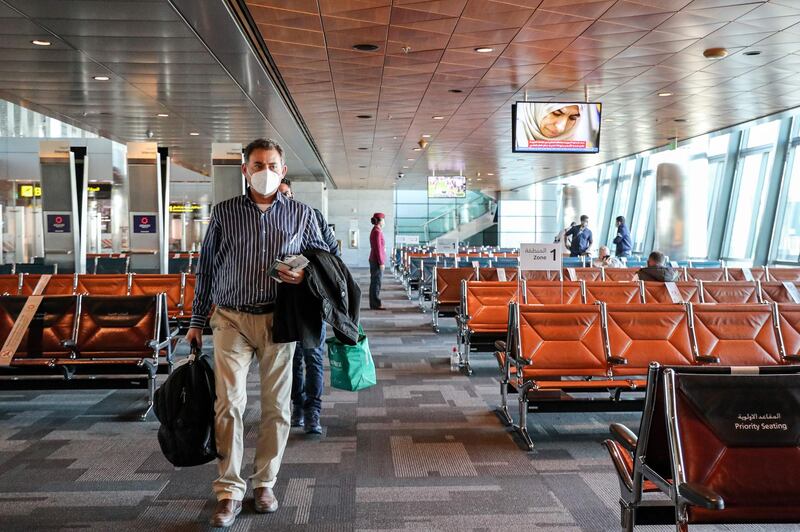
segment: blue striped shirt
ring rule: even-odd
[[[243,305],[254,305],[275,302],[278,283],[267,274],[275,259],[298,254],[307,249],[314,248],[328,251],[328,247],[322,238],[315,214],[311,207],[299,202],[293,201],[278,193],[272,205],[265,213],[245,194],[217,204],[213,209],[207,233],[203,241],[197,273],[191,327],[204,327],[212,305],[235,307]]]

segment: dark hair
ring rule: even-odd
[[[666,261],[665,255],[659,251],[654,251],[649,254],[648,260],[653,262],[658,265],[661,266],[665,265]]]
[[[290,189],[292,185],[291,180],[285,177],[281,179],[281,184],[284,184],[290,187]]]
[[[383,218],[372,217],[371,220],[370,219],[372,225],[376,225],[381,222],[379,221]]]
[[[589,218],[588,215],[581,215],[580,220],[581,222],[588,221]]]
[[[249,158],[252,152],[259,149],[269,150],[273,150],[277,151],[281,158],[282,164],[284,161],[284,153],[283,149],[275,140],[260,138],[255,140],[254,140],[247,145],[244,150],[244,156],[245,162],[249,162]]]
[[[625,221],[625,217],[623,216],[617,216],[616,218],[616,222],[623,223],[624,225]]]

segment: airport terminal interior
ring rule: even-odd
[[[317,530],[800,531],[800,0],[0,0],[0,531]]]

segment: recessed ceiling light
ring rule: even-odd
[[[356,115],[357,118],[362,119],[371,119],[372,117],[372,115],[364,114],[359,114],[361,115]]]
[[[32,40],[31,43],[38,46],[51,46],[52,42],[45,40],[41,40],[35,39],[37,40]]]
[[[666,97],[671,96],[674,94],[670,92],[662,92],[657,95],[661,97]]]
[[[431,138],[431,135],[429,134],[424,134],[423,133],[422,138]]]
[[[403,169],[409,169],[409,167],[407,166],[403,166]]]
[[[93,79],[99,81],[108,81],[110,78],[108,76],[104,76],[100,75],[98,76],[94,76]]]
[[[189,135],[192,136],[199,136],[199,132],[190,132]]]
[[[679,123],[683,123],[687,122],[687,119],[683,118],[678,118],[673,120],[675,121],[673,122]]]
[[[363,151],[365,151],[369,149],[366,147],[359,147],[356,149]]]
[[[756,56],[761,54],[761,51],[755,50],[751,50],[753,51],[748,51],[743,53],[743,55],[748,56]]]
[[[494,176],[494,173],[487,173],[488,176]]]
[[[444,118],[443,116],[437,115],[432,117],[433,120],[443,120]]]
[[[418,147],[416,148],[411,149],[414,151],[421,151],[421,148]]]
[[[158,113],[157,116],[160,117],[167,117],[170,115],[166,113]]]
[[[704,57],[711,59],[718,59],[726,57],[728,53],[727,49],[720,47],[713,47],[715,48],[710,48],[703,51]]]
[[[462,93],[463,93],[463,90],[459,89],[451,89],[447,92],[453,93],[457,93],[455,94]]]
[[[368,167],[365,165],[359,165],[359,168],[364,169]]]
[[[398,137],[397,136],[393,136],[393,140],[397,140]]]
[[[614,122],[614,119],[612,118],[604,118],[606,119],[602,119],[606,122]]]
[[[379,46],[374,44],[368,43],[359,43],[361,44],[356,44],[351,47],[354,49],[360,51],[375,51],[379,49]]]
[[[490,47],[478,47],[474,49],[474,50],[479,53],[489,53],[494,51],[494,49]]]

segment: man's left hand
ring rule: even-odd
[[[291,271],[279,271],[278,274],[281,280],[286,283],[294,285],[298,285],[304,280],[305,272],[304,270],[300,270],[295,272]]]

